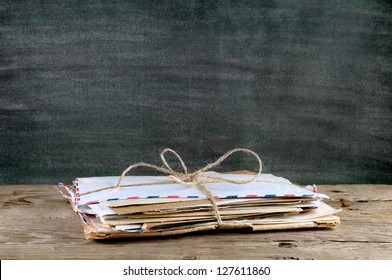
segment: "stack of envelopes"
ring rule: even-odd
[[[97,239],[181,234],[189,232],[226,229],[274,230],[319,227],[336,227],[339,223],[339,219],[335,214],[340,211],[333,208],[321,201],[329,197],[323,194],[317,193],[315,186],[300,187],[283,178],[274,176],[270,174],[260,174],[255,181],[244,184],[237,184],[226,182],[219,182],[206,184],[214,196],[222,223],[218,224],[216,215],[211,202],[197,186],[186,185],[168,180],[168,176],[125,176],[122,180],[122,186],[118,188],[109,188],[117,184],[119,177],[103,177],[79,178],[74,181],[72,186],[58,184],[65,190],[64,194],[69,198],[74,209],[81,217],[86,238]],[[209,176],[233,180],[249,180],[255,175],[243,174],[222,174],[214,172],[208,172]]]

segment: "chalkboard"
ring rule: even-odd
[[[392,9],[390,1],[314,1],[296,0],[258,1],[1,1],[0,108],[0,183],[68,183],[76,177],[119,175],[130,164],[143,161],[160,165],[159,153],[165,146],[177,150],[192,171],[211,162],[230,149],[237,147],[250,148],[261,156],[267,172],[283,176],[299,184],[354,183],[392,183],[391,169]],[[248,156],[237,154],[222,164],[218,171],[257,169],[255,160]],[[139,170],[132,174],[148,174],[149,170]]]

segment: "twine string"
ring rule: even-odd
[[[169,183],[179,183],[185,185],[193,185],[198,187],[198,189],[204,193],[211,203],[214,214],[219,228],[223,225],[222,219],[219,210],[216,199],[206,184],[211,183],[227,182],[237,184],[246,184],[255,181],[262,171],[262,162],[259,156],[254,152],[248,149],[240,148],[233,149],[227,152],[215,161],[192,173],[189,173],[185,164],[180,155],[170,148],[166,148],[160,153],[160,157],[165,167],[160,167],[156,165],[143,162],[141,162],[131,165],[123,171],[118,181],[116,186],[112,186],[99,189],[83,193],[78,196],[85,195],[105,190],[112,189],[116,190],[122,187],[144,186],[151,185],[160,185]],[[255,157],[259,164],[258,171],[255,176],[248,180],[233,180],[215,176],[208,176],[206,172],[219,165],[225,160],[233,154],[239,152],[243,152],[251,155]],[[171,180],[166,181],[154,182],[122,186],[121,183],[125,175],[130,171],[140,167],[145,167],[156,170],[167,175]],[[183,172],[174,171],[167,161],[165,155],[169,153],[173,154],[179,162]]]

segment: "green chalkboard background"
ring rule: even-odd
[[[392,6],[390,1],[347,0],[341,1],[272,0],[264,1],[3,1],[0,5],[0,183],[67,183],[76,177],[118,175],[130,164],[140,161],[160,164],[158,153],[165,147],[171,147],[180,153],[191,169],[199,168],[236,146],[249,148],[261,155],[267,172],[282,176],[300,184],[323,183],[392,183],[391,113],[392,73]],[[219,171],[256,168],[255,160],[244,155],[237,155],[223,164]],[[140,170],[139,174],[147,174],[148,170]]]

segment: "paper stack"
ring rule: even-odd
[[[292,184],[289,180],[269,174],[260,174],[251,182],[244,184],[237,184],[229,181],[251,181],[255,175],[245,174],[224,174],[213,172],[205,172],[209,178],[218,178],[223,180],[204,184],[214,198],[210,197],[196,185],[186,184],[172,180],[171,176],[136,176],[80,178],[75,180],[72,185],[59,184],[82,220],[86,238],[96,239],[153,236],[180,234],[191,232],[225,229],[273,230],[321,227],[336,227],[339,223],[339,219],[335,214],[340,211],[325,204],[322,200],[328,198],[325,194],[317,193],[315,186],[302,187]],[[121,187],[114,187],[121,180]]]

